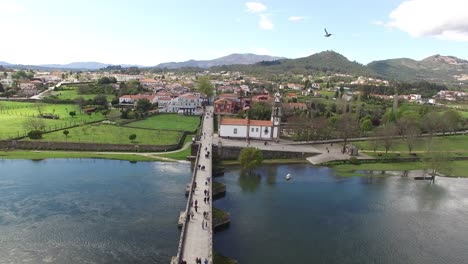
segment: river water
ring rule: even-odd
[[[214,205],[231,212],[232,222],[229,228],[215,234],[215,249],[225,255],[238,259],[240,264],[259,263],[413,263],[419,264],[468,263],[468,179],[456,179],[438,178],[435,185],[398,176],[380,178],[372,177],[339,178],[328,168],[303,165],[262,166],[258,171],[260,176],[242,176],[237,168],[231,169],[217,181],[227,183],[227,196],[216,201]],[[184,187],[190,178],[190,166],[186,164],[114,161],[89,159],[57,159],[40,161],[18,160],[0,160],[0,263],[68,263],[169,263],[171,256],[176,254],[179,232],[176,226],[179,212],[185,207]],[[283,177],[290,172],[294,178],[287,182]]]
[[[215,206],[231,212],[231,224],[228,229],[215,234],[215,249],[222,254],[237,259],[241,264],[258,263],[327,263],[353,263],[360,264],[373,263],[386,264],[403,263],[426,264],[452,264],[468,263],[468,179],[437,178],[436,184],[405,177],[359,177],[345,178],[337,177],[331,169],[306,165],[269,165],[258,169],[258,176],[242,176],[237,168],[231,169],[222,177],[215,179],[227,185],[226,197],[215,202]],[[286,182],[285,177],[287,173],[292,173],[292,180]]]
[[[33,264],[46,263],[169,263],[172,256],[176,254],[179,237],[177,226],[178,213],[185,207],[184,187],[190,178],[190,166],[186,164],[140,162],[135,164],[125,161],[97,160],[93,159],[56,159],[40,161],[18,160],[0,160],[0,263],[29,263]]]

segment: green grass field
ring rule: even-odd
[[[68,158],[86,158],[109,159],[119,160],[138,161],[159,161],[158,157],[151,157],[133,154],[119,154],[105,153],[105,154],[89,152],[80,152],[58,151],[0,151],[0,159],[24,159],[41,160],[45,159]]]
[[[432,146],[436,146],[443,149],[445,151],[453,153],[468,153],[468,135],[458,135],[454,136],[447,136],[433,137],[431,142],[428,138],[420,138],[414,147],[413,152],[423,152],[428,150]],[[392,152],[401,152],[402,155],[408,153],[408,149],[407,145],[404,140],[396,140],[396,142],[390,150]],[[352,142],[359,147],[360,151],[364,151],[370,155],[374,155],[372,147],[370,141],[362,141],[358,142]],[[378,153],[386,150],[380,145],[377,149]]]
[[[10,102],[0,101],[0,139],[6,139],[23,135],[30,131],[25,126],[29,119],[38,118],[39,112],[46,113],[51,113],[60,117],[59,119],[41,119],[45,122],[46,130],[58,129],[80,123],[87,123],[102,120],[105,118],[101,113],[94,113],[89,115],[82,113],[77,105],[56,104],[34,103],[30,103]],[[76,117],[71,117],[69,114],[70,111],[76,111]]]
[[[416,170],[420,170],[427,169],[431,166],[424,162],[400,162],[398,163],[372,163],[357,165],[347,164],[335,165],[331,167],[336,171],[338,175],[343,176],[364,176],[365,174],[355,172],[360,170],[389,171],[395,171]],[[448,176],[455,177],[468,177],[468,161],[450,161],[450,166],[452,170],[449,174],[448,172],[440,171]]]
[[[138,144],[161,145],[177,144],[178,141],[181,134],[180,132],[159,130],[157,131],[142,129],[123,127],[113,125],[99,124],[92,124],[69,129],[69,133],[68,138],[64,136],[63,131],[59,131],[43,134],[43,139],[40,141],[69,142],[97,143],[112,144]],[[134,142],[129,141],[129,135],[136,134],[137,136]]]
[[[159,115],[155,115],[143,120],[133,122],[126,124],[126,126],[144,128],[166,130],[192,131],[193,131],[197,128],[200,122],[200,118],[197,116],[187,116],[176,114],[161,114]]]
[[[80,97],[82,97],[84,100],[93,99],[95,98],[96,94],[78,94],[78,93],[77,89],[67,89],[65,90],[53,91],[52,90],[51,95],[57,96],[58,99],[63,100],[74,100]],[[115,95],[106,95],[107,99],[110,102],[114,97],[115,99]]]

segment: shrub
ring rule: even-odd
[[[357,165],[359,165],[361,162],[355,157],[351,157],[349,160],[350,164]]]
[[[42,131],[38,130],[33,130],[28,133],[28,137],[31,139],[41,139],[42,137]]]

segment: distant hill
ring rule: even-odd
[[[97,62],[71,62],[73,63],[65,64],[46,64],[38,65],[44,67],[51,68],[70,69],[82,69],[95,70],[109,66],[112,64],[108,64]]]
[[[2,61],[0,61],[0,65],[5,66],[12,65],[10,63]]]
[[[323,52],[317,53],[307,57],[294,59],[282,59],[269,62],[265,61],[259,62],[253,65],[236,65],[215,67],[219,70],[230,70],[248,72],[261,75],[280,74],[286,73],[288,72],[298,74],[311,74],[321,72],[340,73],[354,75],[360,75],[373,76],[377,74],[362,64],[356,62],[352,62],[342,55],[333,51],[325,51]]]
[[[176,62],[162,63],[155,66],[158,68],[165,68],[172,69],[192,67],[193,68],[208,68],[216,66],[227,65],[238,65],[254,64],[258,62],[265,61],[272,61],[285,58],[283,57],[277,57],[265,55],[258,55],[249,53],[243,54],[239,54],[235,53],[230,55],[211,60],[190,60],[182,62]]]
[[[405,81],[412,81],[425,80],[438,83],[456,83],[468,81],[468,61],[456,57],[450,56],[434,55],[419,61],[406,58],[375,61],[368,64],[367,67],[386,79]]]

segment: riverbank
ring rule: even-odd
[[[348,164],[331,165],[330,167],[334,169],[339,176],[351,177],[354,176],[366,176],[367,174],[356,172],[359,171],[398,171],[421,170],[425,170],[429,169],[430,165],[425,162],[419,161],[414,162],[407,162],[385,163],[380,162],[372,163],[366,163],[358,165]],[[457,161],[449,161],[451,172],[439,171],[447,177],[468,177],[468,162],[464,160]]]
[[[107,153],[85,152],[79,152],[57,151],[18,151],[0,151],[0,159],[22,159],[41,160],[45,159],[68,158],[91,158],[100,159],[123,160],[135,162],[138,161],[165,161],[163,158],[154,156],[146,156],[138,154],[125,154]]]
[[[309,164],[309,162],[307,160],[303,159],[267,159],[269,160],[264,159],[262,163],[263,164]],[[240,165],[240,162],[237,160],[223,160],[222,163],[223,166],[229,166]]]

